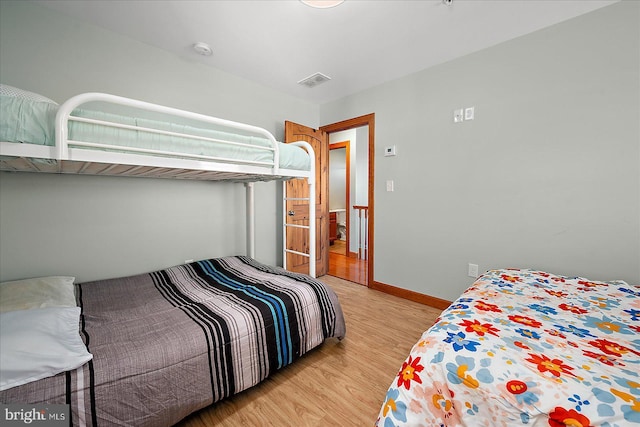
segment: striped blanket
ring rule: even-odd
[[[0,403],[66,403],[71,405],[72,425],[101,425],[170,426],[192,412],[253,386],[275,371],[291,363],[329,337],[343,338],[345,334],[344,318],[336,295],[326,285],[310,277],[263,265],[247,257],[229,257],[196,262],[146,274],[77,285],[78,302],[82,309],[80,332],[94,359],[81,368],[0,392]]]

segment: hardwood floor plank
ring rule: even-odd
[[[181,422],[178,427],[294,426],[298,427],[333,426],[373,426],[387,389],[396,376],[411,348],[419,338],[424,330],[428,329],[439,315],[441,310],[370,289],[352,282],[329,276],[319,278],[331,286],[339,296],[347,325],[346,338],[342,341],[331,339],[257,385],[235,396],[217,403],[194,414]]]
[[[329,252],[329,264],[328,275],[340,278],[363,285],[367,285],[367,261],[361,259],[349,257],[343,254],[334,252]]]

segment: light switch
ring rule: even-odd
[[[394,190],[394,181],[392,180],[387,180],[386,183],[386,191],[389,192],[393,192]]]
[[[464,120],[473,120],[474,118],[474,107],[469,107],[464,109]]]
[[[463,109],[458,109],[454,110],[454,123],[458,123],[463,121],[464,119],[464,113]]]

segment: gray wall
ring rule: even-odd
[[[620,279],[640,284],[640,33],[640,2],[621,2],[557,25],[321,106],[321,125],[376,112],[375,207],[375,239],[374,280],[446,299],[455,299],[474,279],[467,277],[467,263],[478,263],[481,271],[492,268],[513,267],[542,269],[559,274],[581,275],[595,279]],[[454,124],[452,118],[454,109],[475,106],[475,120]],[[396,144],[398,156],[383,158],[383,147]],[[385,192],[385,180],[395,180],[395,192]]]
[[[0,280],[55,274],[75,275],[81,281],[137,273],[181,263],[185,260],[245,253],[244,188],[240,185],[160,180],[0,173]],[[60,102],[75,94],[91,91],[107,92],[261,126],[283,139],[283,120],[291,120],[311,126],[318,126],[319,107],[234,76],[64,16],[28,2],[4,1],[0,2],[0,79],[3,83],[40,93]],[[256,204],[258,213],[256,259],[271,264],[281,263],[281,209],[278,203],[281,186],[275,183],[257,183]]]

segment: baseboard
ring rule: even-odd
[[[374,289],[389,294],[402,298],[423,304],[443,310],[447,308],[451,305],[452,301],[446,300],[409,290],[390,285],[376,281],[369,282],[369,288]]]

